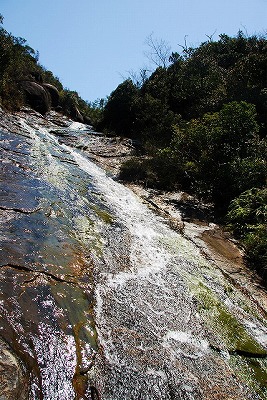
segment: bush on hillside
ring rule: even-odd
[[[228,226],[236,236],[241,240],[245,247],[248,260],[266,281],[267,283],[267,189],[252,188],[243,193],[231,202],[227,216]]]

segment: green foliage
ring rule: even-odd
[[[0,97],[2,106],[9,109],[19,108],[23,103],[23,95],[20,89],[19,83],[28,75],[29,71],[34,71],[38,70],[35,51],[26,44],[26,40],[22,38],[17,38],[8,33],[4,28],[0,28]]]
[[[175,76],[172,94],[173,102],[173,106],[186,118],[198,117],[202,114],[208,111],[216,111],[225,103],[235,100],[240,101],[244,100],[255,104],[262,117],[264,116],[260,110],[263,105],[260,95],[261,90],[266,87],[267,45],[267,40],[263,37],[245,37],[243,33],[239,32],[237,37],[232,38],[226,35],[220,35],[220,40],[216,42],[206,42],[202,44],[196,49],[192,50],[181,65],[180,70],[175,72]]]
[[[256,105],[257,119],[260,124],[261,134],[266,137],[266,120],[267,106],[266,83],[267,55],[267,41],[265,37],[246,37],[239,31],[237,36],[233,38],[226,35],[220,35],[220,39],[216,42],[211,41],[202,43],[197,49],[185,48],[182,55],[174,52],[170,58],[171,64],[167,67],[158,67],[150,76],[144,80],[142,85],[136,86],[129,80],[122,83],[111,95],[104,110],[105,117],[102,126],[117,133],[132,136],[139,136],[144,143],[154,129],[156,133],[155,142],[166,136],[165,131],[169,131],[169,119],[164,120],[166,110],[181,116],[184,120],[189,121],[193,118],[201,118],[205,113],[219,111],[223,105],[235,101],[239,103],[243,101]],[[156,104],[157,117],[150,121],[152,107]],[[160,126],[155,129],[155,119],[157,124],[161,121]],[[148,136],[148,123],[151,131]],[[157,101],[161,103],[161,108],[157,105]]]
[[[265,188],[261,189],[253,188],[244,192],[238,197],[233,200],[230,205],[229,210],[227,214],[228,225],[234,232],[238,237],[243,237],[247,235],[252,229],[253,231],[255,225],[261,226],[267,222],[267,189]]]
[[[165,148],[163,151],[159,151],[157,155],[153,157],[148,157],[142,158],[134,157],[123,164],[120,170],[119,178],[124,181],[131,182],[140,183],[147,187],[151,187],[159,189],[178,189],[177,185],[181,178],[183,173],[177,166],[174,159],[174,164],[170,167],[170,160],[166,160],[165,154],[166,153]]]
[[[157,99],[166,104],[168,103],[169,94],[170,90],[170,84],[167,70],[166,69],[162,67],[158,67],[144,83],[140,94],[144,96],[148,94],[149,95],[154,98]]]
[[[102,98],[101,99],[97,99],[93,102],[85,102],[86,108],[84,111],[84,114],[90,119],[92,124],[94,127],[98,127],[100,124],[103,118],[103,110],[106,103],[106,100]]]
[[[138,158],[133,158],[127,161],[122,165],[119,176],[119,179],[129,182],[140,182],[144,183],[146,181],[148,173],[147,167],[146,163],[142,160]]]
[[[219,112],[206,114],[201,119],[194,119],[187,123],[183,123],[174,127],[174,135],[166,155],[171,166],[176,162],[176,168],[184,172],[177,174],[184,189],[190,190],[205,198],[214,202],[216,206],[226,208],[231,200],[245,190],[253,186],[262,187],[266,181],[266,161],[260,155],[260,141],[258,135],[259,128],[256,119],[255,107],[251,104],[233,102],[223,106]]]
[[[172,126],[177,120],[174,113],[171,111],[165,103],[149,94],[142,96],[136,97],[134,105],[135,111],[135,120],[133,126],[134,132],[141,132],[141,136],[137,134],[147,148],[149,147],[152,152],[154,147],[161,147],[168,144],[172,136]]]
[[[243,193],[231,202],[227,216],[228,226],[243,243],[246,249],[247,257],[250,262],[261,275],[266,279],[267,277],[267,188],[262,189],[252,188]]]
[[[65,114],[70,116],[77,106],[78,108],[78,93],[74,91],[71,91],[67,89],[60,91],[60,96],[59,103],[64,113]]]
[[[134,106],[135,100],[138,90],[131,80],[126,80],[121,84],[112,92],[104,109],[103,114],[103,118],[98,127],[98,129],[106,129],[111,132],[121,135],[126,135],[130,136],[133,129],[133,125],[135,118],[135,110]]]
[[[247,258],[249,262],[257,271],[264,279],[265,283],[267,280],[267,228],[266,224],[264,225],[259,225],[255,227],[253,231],[249,233],[244,237],[243,242],[246,249]]]

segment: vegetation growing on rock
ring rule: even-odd
[[[45,69],[38,61],[39,57],[39,53],[30,47],[24,38],[16,37],[9,33],[1,26],[3,22],[3,18],[0,13],[0,106],[7,110],[18,110],[23,106],[28,104],[37,111],[44,114],[52,107],[56,107],[71,118],[78,121],[88,123],[95,123],[99,117],[99,113],[96,104],[91,105],[80,97],[77,92],[64,89],[59,79],[52,72]]]

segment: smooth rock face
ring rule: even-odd
[[[46,83],[25,80],[21,82],[21,86],[25,92],[26,98],[30,106],[35,110],[43,114],[47,113],[50,109],[51,106],[55,108],[58,106],[59,100],[59,93],[56,87],[50,84]]]
[[[266,400],[266,355],[267,343],[266,310],[249,291],[243,292],[233,279],[229,281],[215,263],[204,258],[196,238],[182,236],[179,231],[170,229],[168,222],[148,209],[133,192],[112,179],[89,159],[95,152],[95,159],[109,158],[103,150],[108,141],[83,125],[66,120],[59,120],[55,113],[50,113],[47,120],[28,110],[28,114],[22,113],[7,116],[0,112],[1,155],[0,206],[0,309],[1,313],[0,336],[0,369],[2,373],[0,400],[18,399],[45,400],[168,400],[172,399],[191,400]],[[118,154],[132,150],[127,142],[117,142]],[[108,163],[108,168],[117,170],[117,164]]]
[[[23,81],[22,80],[21,85],[26,95],[29,105],[37,111],[41,113],[42,114],[44,114],[49,111],[50,107],[50,97],[48,91],[38,83],[30,81]]]
[[[52,85],[47,83],[43,83],[42,86],[43,88],[47,90],[51,98],[51,106],[55,108],[58,106],[59,100],[59,93],[56,87]]]
[[[78,171],[68,153],[62,149],[57,150],[46,138],[35,134],[37,127],[25,126],[23,120],[16,118],[14,128],[18,133],[1,131],[1,183],[0,223],[1,229],[0,278],[1,334],[12,350],[8,353],[8,348],[2,347],[1,357],[5,366],[13,353],[23,361],[24,368],[16,370],[18,363],[9,368],[11,375],[10,380],[4,382],[6,393],[14,393],[24,379],[28,384],[28,393],[24,398],[39,399],[74,399],[76,394],[81,396],[90,395],[90,388],[87,383],[86,372],[90,366],[97,348],[94,325],[91,309],[93,300],[92,276],[93,264],[91,248],[98,244],[91,227],[95,214],[88,202],[78,194],[87,191],[82,172]],[[18,398],[11,395],[10,399]]]

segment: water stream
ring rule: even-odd
[[[80,168],[87,172],[93,184],[102,195],[104,203],[115,217],[113,223],[107,230],[107,238],[103,253],[105,263],[99,266],[99,276],[96,286],[96,320],[98,336],[104,356],[101,360],[96,381],[108,399],[128,399],[217,398],[230,398],[234,392],[237,399],[245,395],[232,377],[225,359],[230,360],[230,353],[240,352],[266,354],[265,350],[267,343],[266,326],[249,314],[244,308],[253,310],[254,306],[240,295],[229,296],[230,286],[221,273],[206,261],[195,246],[180,234],[170,229],[164,220],[156,216],[129,190],[106,176],[103,171],[80,155],[73,151],[73,155]],[[266,377],[263,365],[262,374]],[[253,339],[256,335],[258,342]]]
[[[1,203],[1,227],[5,227],[1,240],[2,323],[0,333],[6,344],[5,353],[16,358],[12,365],[20,364],[15,390],[19,399],[69,400],[76,399],[128,400],[175,399],[203,400],[214,399],[266,399],[267,358],[267,332],[266,317],[252,301],[234,287],[214,264],[206,260],[194,243],[169,227],[165,220],[148,209],[134,193],[110,177],[76,148],[62,143],[45,128],[30,126],[19,119],[22,134],[2,133],[4,152],[3,171],[10,181]],[[63,129],[89,146],[95,135],[77,124]],[[29,394],[19,389],[27,381]]]

